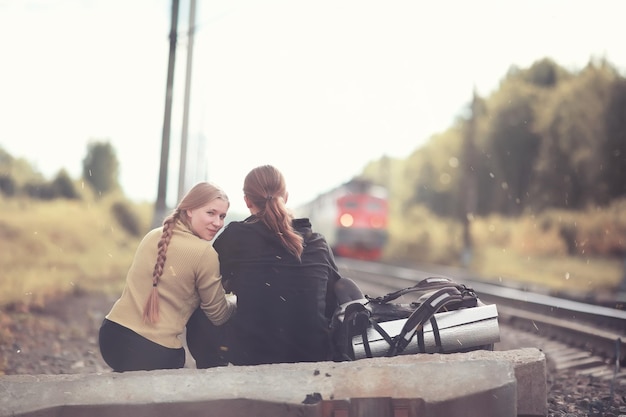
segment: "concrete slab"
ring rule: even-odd
[[[295,415],[317,417],[334,416],[382,417],[393,416],[422,417],[429,416],[500,417],[543,414],[522,414],[518,407],[520,394],[529,401],[533,399],[544,402],[543,410],[547,409],[546,392],[536,392],[531,388],[545,383],[545,361],[536,349],[525,349],[517,351],[430,355],[409,355],[390,358],[378,358],[339,363],[328,362],[266,365],[250,367],[229,367],[204,370],[185,369],[165,371],[64,375],[20,375],[0,377],[0,416],[48,417],[107,416],[157,417],[162,416],[237,416],[278,417]]]
[[[518,417],[543,417],[547,415],[548,409],[547,398],[548,394],[547,379],[547,367],[545,354],[537,348],[524,348],[512,350],[494,352],[479,350],[466,353],[450,354],[415,355],[414,358],[401,356],[407,360],[420,362],[427,361],[442,361],[446,362],[476,360],[502,360],[510,363],[514,366],[517,383],[517,409]],[[449,372],[455,372],[451,368]]]

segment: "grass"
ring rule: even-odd
[[[626,216],[615,216],[615,205],[604,210],[592,210],[580,213],[559,211],[549,211],[539,216],[527,216],[517,219],[505,218],[497,216],[475,220],[472,225],[472,234],[475,240],[475,246],[480,248],[471,267],[482,276],[492,279],[516,281],[531,286],[543,287],[555,291],[569,291],[579,293],[596,293],[612,291],[620,285],[625,273],[624,264],[626,253]],[[617,202],[616,207],[622,207],[624,202]]]
[[[499,247],[486,247],[479,252],[471,265],[472,269],[488,280],[509,283],[517,283],[528,288],[538,287],[545,288],[558,292],[562,291],[583,294],[604,293],[612,291],[620,285],[624,270],[623,264],[618,259],[588,258],[565,256],[527,256]]]
[[[555,292],[570,292],[581,294],[607,293],[616,290],[626,278],[626,199],[605,208],[595,208],[580,212],[550,210],[538,215],[530,214],[516,218],[493,216],[482,218],[472,218],[470,229],[472,244],[472,256],[468,266],[472,271],[488,280],[508,283],[519,286],[543,288]],[[461,266],[465,264],[463,257],[463,234],[460,222],[438,217],[422,207],[414,207],[405,212],[392,215],[390,227],[391,238],[385,252],[386,261],[419,264]]]
[[[11,199],[0,201],[0,205],[3,215],[0,221],[0,239],[5,242],[5,249],[0,252],[0,262],[2,273],[0,281],[0,307],[11,304],[42,305],[50,297],[60,294],[83,290],[88,291],[119,292],[122,288],[125,276],[140,238],[131,236],[118,226],[110,213],[110,202],[105,200],[94,202],[57,200],[49,202],[31,200]]]

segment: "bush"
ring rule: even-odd
[[[35,199],[44,200],[51,200],[56,197],[54,188],[52,187],[51,183],[41,182],[33,183],[29,183],[25,184],[23,188],[23,192],[28,196]]]
[[[10,197],[14,196],[16,191],[16,185],[15,181],[11,176],[5,175],[0,175],[0,193],[4,194],[5,196]]]
[[[141,223],[138,215],[131,209],[127,203],[121,202],[115,202],[111,208],[113,216],[122,228],[132,236],[140,236],[142,232],[141,227]]]
[[[58,173],[56,177],[51,184],[53,190],[56,197],[59,197],[69,199],[79,199],[80,197],[79,193],[76,190],[75,186],[73,182],[69,176],[66,171],[63,170]]]

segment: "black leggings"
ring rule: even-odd
[[[116,372],[164,369],[175,369],[182,368],[185,363],[185,353],[184,348],[168,348],[147,339],[131,330],[105,318],[99,330],[99,343],[101,354],[105,362]]]

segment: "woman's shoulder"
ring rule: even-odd
[[[263,224],[257,217],[251,216],[243,220],[230,221],[224,228],[223,233],[227,231],[231,233],[234,231],[248,230],[253,229],[260,226],[263,226]]]
[[[153,229],[152,229],[145,234],[142,240],[142,243],[157,241],[161,238],[163,228],[162,227],[158,227]]]
[[[210,241],[201,238],[192,232],[188,227],[179,222],[173,230],[172,242],[173,242],[186,250],[194,249],[201,252],[205,251],[208,249],[212,249],[212,245]]]
[[[213,246],[217,248],[218,252],[222,249],[229,248],[233,245],[238,245],[244,241],[251,245],[260,240],[265,241],[271,235],[270,231],[264,223],[256,218],[251,217],[242,221],[232,221],[227,225],[224,228],[215,239]]]

